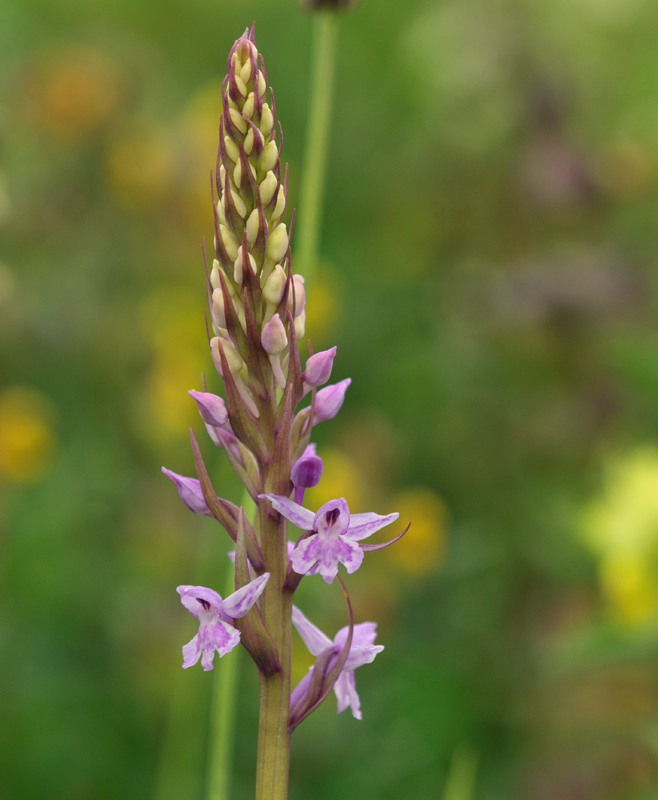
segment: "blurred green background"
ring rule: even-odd
[[[353,377],[342,414],[316,431],[326,475],[308,504],[344,493],[353,511],[399,511],[412,530],[397,547],[371,555],[351,583],[357,620],[377,620],[384,653],[356,675],[365,719],[337,716],[333,697],[294,734],[291,799],[656,800],[658,791],[658,5],[648,0],[364,0],[341,20],[335,102],[320,270],[310,291],[307,329],[316,349],[338,344],[334,378]],[[180,647],[195,631],[173,588],[182,582],[224,586],[229,539],[212,521],[189,514],[159,466],[194,474],[186,428],[195,426],[218,488],[234,501],[241,493],[224,460],[206,438],[188,391],[210,370],[203,319],[205,296],[200,241],[211,232],[208,174],[215,159],[220,87],[229,46],[254,19],[283,128],[291,176],[289,209],[297,204],[307,108],[311,21],[293,0],[4,0],[0,12],[0,795],[8,800],[200,799],[203,795],[212,674],[180,669]],[[234,800],[253,796],[258,677],[246,656],[241,660]],[[346,622],[341,592],[316,580],[303,584],[300,601],[309,616],[331,635]],[[297,640],[296,676],[310,663]]]

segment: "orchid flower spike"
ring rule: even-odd
[[[299,505],[286,496],[266,494],[258,496],[268,498],[276,511],[303,530],[314,533],[298,543],[291,556],[292,568],[299,574],[306,574],[315,566],[326,583],[332,583],[338,572],[338,564],[343,563],[349,573],[354,573],[360,566],[364,556],[364,551],[371,548],[367,545],[356,544],[396,520],[400,514],[394,513],[383,516],[370,512],[350,515],[345,499],[341,498],[327,502],[315,513]],[[370,547],[379,548],[379,544]]]
[[[231,650],[240,642],[240,633],[232,624],[234,619],[244,616],[260,597],[271,574],[265,573],[224,599],[215,591],[206,587],[181,585],[177,587],[182,603],[199,621],[199,630],[192,640],[182,648],[184,660],[182,668],[187,668],[197,663],[200,657],[204,671],[212,670],[215,651],[219,653],[220,658]]]
[[[350,706],[355,719],[362,719],[360,700],[355,687],[354,670],[373,661],[377,654],[384,650],[384,646],[374,644],[376,636],[376,623],[367,622],[354,625],[351,647],[344,666],[334,686],[334,690],[338,703],[337,711],[340,713]],[[334,650],[334,656],[327,664],[326,672],[328,673],[334,665],[345,647],[349,629],[348,625],[339,631],[332,642],[321,630],[311,623],[297,607],[293,606],[292,621],[311,654],[317,657],[328,649]],[[309,671],[291,693],[291,708],[295,705],[309,689],[313,667]]]

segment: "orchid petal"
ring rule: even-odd
[[[348,506],[345,497],[330,501],[322,505],[314,517],[313,530],[333,536],[341,536],[346,534],[350,525],[350,515]]]
[[[193,637],[193,639],[182,647],[182,652],[184,660],[183,663],[183,668],[188,668],[194,665],[198,662],[201,655],[201,646],[198,634]]]
[[[324,651],[332,647],[334,643],[318,628],[310,622],[302,612],[295,606],[293,606],[292,613],[292,621],[309,651],[312,655],[318,656]]]
[[[315,534],[299,543],[293,552],[291,559],[293,568],[298,574],[306,574],[317,563],[319,572],[326,583],[331,583],[337,575],[339,562],[344,564],[349,574],[358,569],[363,559],[363,552],[358,545],[338,537]]]
[[[264,573],[232,594],[223,601],[223,612],[231,618],[238,618],[244,616],[248,611],[256,602],[264,590],[271,573]]]
[[[306,509],[294,502],[289,498],[284,496],[271,494],[260,494],[259,498],[268,498],[275,510],[298,527],[304,530],[313,530],[313,523],[315,516],[312,512]]]
[[[187,610],[200,620],[209,614],[221,614],[223,609],[223,602],[221,596],[215,591],[207,587],[199,586],[182,585],[177,587],[177,592],[179,593],[181,601]]]
[[[370,536],[377,531],[395,521],[400,516],[397,512],[386,515],[379,515],[373,512],[368,512],[351,515],[349,529],[344,535],[345,538],[352,541],[359,541]]]
[[[353,671],[343,671],[336,682],[334,689],[338,703],[338,713],[340,713],[348,707],[352,707],[352,714],[356,719],[361,720],[362,716],[360,708],[360,699],[355,687],[355,680]]]
[[[215,650],[219,653],[220,657],[224,655],[234,648],[240,642],[240,633],[234,627],[219,619],[215,622],[210,624],[200,626],[198,635],[203,652],[201,663],[204,670],[207,671],[212,669]]]

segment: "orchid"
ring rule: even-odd
[[[373,661],[377,654],[384,650],[384,646],[374,644],[377,625],[371,621],[354,625],[351,646],[345,663],[333,687],[338,703],[337,713],[344,711],[347,707],[351,707],[353,716],[357,719],[361,720],[360,699],[355,689],[354,670]],[[329,650],[333,650],[333,658],[329,660],[325,672],[329,672],[344,649],[349,631],[349,627],[341,628],[332,641],[318,628],[310,622],[298,608],[293,606],[292,621],[311,654],[317,657]],[[308,693],[314,666],[309,671],[291,692],[291,709]]]
[[[291,558],[293,569],[300,574],[306,574],[317,565],[318,571],[326,583],[332,583],[338,572],[338,564],[342,563],[350,574],[355,572],[363,562],[364,551],[370,547],[356,544],[396,520],[400,514],[394,513],[383,516],[370,512],[350,515],[346,500],[341,498],[327,502],[315,513],[299,505],[287,497],[270,494],[258,495],[268,499],[280,514],[303,530],[315,532],[307,538],[301,540],[294,550]]]
[[[224,656],[240,642],[260,672],[260,712],[256,795],[259,800],[286,800],[291,736],[296,726],[335,690],[339,712],[350,706],[355,717],[362,718],[353,671],[372,660],[384,648],[374,644],[377,626],[372,621],[355,625],[348,591],[338,571],[341,562],[351,574],[361,566],[365,552],[387,546],[404,534],[382,544],[367,544],[362,541],[398,518],[398,514],[351,513],[344,498],[328,501],[316,513],[303,507],[304,491],[320,483],[324,464],[311,440],[315,424],[335,418],[342,408],[351,377],[329,385],[337,350],[336,346],[309,355],[303,368],[298,345],[305,333],[306,305],[304,277],[292,271],[289,229],[284,221],[288,188],[288,167],[281,164],[282,135],[253,28],[236,41],[229,55],[221,97],[220,136],[216,168],[212,173],[213,251],[211,266],[204,246],[209,311],[207,321],[210,356],[223,385],[222,397],[209,391],[190,391],[212,442],[222,449],[245,490],[242,507],[216,494],[194,433],[190,432],[197,478],[185,477],[163,467],[163,473],[175,483],[181,499],[192,512],[210,517],[225,528],[236,548],[230,552],[237,590],[224,599],[213,589],[201,586],[178,586],[181,602],[199,621],[198,633],[183,647],[184,669],[200,661],[204,670],[212,670],[215,653]],[[327,584],[339,578],[350,621],[331,641],[292,604],[301,579],[319,572]],[[291,643],[293,622],[317,661],[311,672],[290,692],[292,665]],[[297,542],[288,541],[289,521],[304,531]],[[311,404],[300,409],[304,396],[310,394]],[[256,506],[254,515],[246,511],[252,500]]]
[[[212,670],[215,651],[219,653],[220,658],[231,650],[240,642],[240,632],[231,624],[234,619],[244,616],[260,597],[270,576],[268,572],[260,576],[224,599],[215,591],[207,587],[182,585],[177,588],[182,603],[199,621],[199,631],[188,644],[184,645],[182,649],[184,659],[183,668],[187,668],[196,664],[200,658],[204,671]]]

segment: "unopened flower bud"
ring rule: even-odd
[[[250,92],[245,103],[243,107],[243,114],[247,117],[252,118],[254,109],[254,96],[253,92]],[[243,118],[245,129],[240,131],[245,134],[247,124]]]
[[[235,282],[241,285],[243,281],[244,271],[244,262],[243,247],[240,246],[235,260],[234,269],[234,278]],[[251,269],[255,274],[256,266],[255,260],[251,254],[247,253]]]
[[[263,135],[267,136],[271,131],[274,125],[274,121],[273,114],[267,103],[263,103],[262,112],[261,122],[259,128]]]
[[[316,445],[311,443],[306,448],[302,456],[294,464],[291,471],[291,479],[293,484],[296,488],[303,489],[311,488],[317,485],[321,477],[323,470],[323,462],[321,458],[316,455]]]
[[[228,415],[224,400],[220,397],[211,393],[195,391],[192,390],[188,392],[197,403],[200,414],[205,423],[217,427],[224,425],[228,419]]]
[[[188,509],[196,513],[206,515],[212,515],[205,501],[199,480],[180,475],[172,471],[162,467],[162,472],[173,481],[177,488],[181,499]]]
[[[305,320],[306,316],[305,311],[301,311],[303,312],[295,318],[294,322],[295,334],[298,341],[303,338],[305,334]]]
[[[238,243],[235,237],[228,227],[220,224],[220,230],[226,251],[232,262],[236,260],[238,253]]]
[[[321,386],[328,381],[330,377],[337,348],[334,345],[331,349],[319,352],[313,355],[307,360],[304,375],[304,381],[312,388]]]
[[[258,89],[261,96],[265,94],[266,88],[266,84],[265,79],[262,73],[259,72],[258,85]]]
[[[294,310],[295,318],[299,317],[305,310],[305,291],[304,284],[305,280],[303,276],[299,274],[294,274],[292,280],[292,286],[288,296],[287,306],[289,311],[293,312],[293,300],[294,302]]]
[[[213,290],[212,299],[212,308],[213,320],[215,324],[222,328],[227,328],[226,322],[224,300],[223,292],[221,288],[217,288]]]
[[[272,170],[278,161],[279,155],[276,143],[272,140],[264,148],[258,163],[259,170],[265,173]]]
[[[277,263],[281,262],[288,249],[288,236],[286,226],[283,222],[277,226],[272,232],[269,238],[266,255],[272,262]]]
[[[278,313],[276,313],[263,328],[262,333],[262,343],[265,350],[268,354],[273,356],[278,355],[284,350],[288,343],[286,332]]]
[[[236,84],[240,93],[243,97],[247,97],[247,88],[245,84],[240,75],[236,71],[235,78]]]
[[[239,110],[233,108],[229,108],[229,113],[231,120],[233,123],[243,135],[246,133],[248,125]],[[251,109],[253,112],[253,96],[249,95],[252,97]],[[247,104],[249,100],[246,101],[244,108],[246,113]],[[251,116],[248,112],[246,116]]]
[[[259,214],[258,209],[254,209],[248,217],[246,226],[247,232],[247,237],[249,244],[253,245],[258,235],[259,227]]]
[[[231,374],[235,375],[239,374],[244,363],[240,355],[232,343],[226,339],[218,337],[214,337],[210,342],[212,359],[219,374],[223,376],[221,356],[220,355],[220,346],[221,346]]]
[[[238,161],[240,157],[238,148],[234,141],[228,136],[224,136],[224,140],[227,152],[229,156],[234,162]]]
[[[240,76],[244,83],[248,83],[251,76],[251,60],[248,58],[243,65],[240,71]]]
[[[328,386],[318,391],[315,398],[315,407],[313,421],[314,424],[334,418],[340,410],[344,401],[346,391],[351,382],[351,378],[347,378],[334,385]]]
[[[253,128],[250,127],[248,132],[245,138],[244,145],[245,154],[250,155],[253,148],[254,140],[254,133]]]
[[[287,278],[285,272],[280,264],[277,264],[263,286],[263,298],[269,303],[275,306],[279,304],[282,298]]]
[[[217,289],[220,285],[219,272],[220,266],[218,260],[214,258],[213,263],[210,275],[210,282],[213,289]]]
[[[274,172],[269,170],[260,185],[260,195],[263,206],[266,206],[271,202],[277,187],[278,182]]]
[[[283,186],[280,186],[275,207],[272,213],[272,220],[278,220],[282,216],[285,209],[286,202],[286,198]]]

